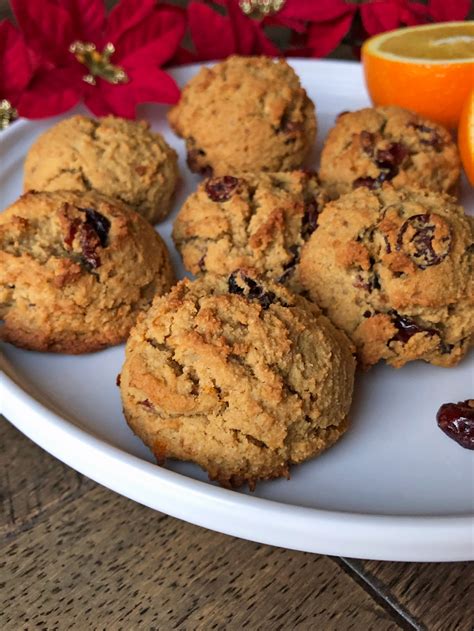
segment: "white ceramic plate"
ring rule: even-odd
[[[166,470],[155,465],[151,454],[129,430],[122,415],[119,393],[114,381],[124,358],[123,346],[80,357],[33,353],[3,345],[0,399],[4,415],[36,443],[67,464],[113,490],[150,507],[191,522],[232,535],[274,545],[320,553],[389,560],[450,561],[471,559],[474,555],[473,535],[474,455],[445,436],[436,426],[435,415],[440,403],[473,397],[473,354],[455,369],[444,369],[415,362],[398,371],[383,365],[358,378],[352,415],[353,427],[337,445],[315,460],[293,469],[291,479],[260,483],[253,494],[225,490],[207,482],[205,474],[195,465],[171,462]],[[291,61],[317,107],[320,128],[318,144],[312,163],[316,164],[321,142],[339,111],[358,108],[369,104],[359,64],[341,62],[297,60]],[[23,159],[34,138],[57,121],[51,119],[40,122],[19,121],[0,136],[1,166],[0,175],[1,209],[13,201],[21,192]],[[175,211],[199,181],[185,167],[183,145],[167,128],[164,107],[146,107],[141,111],[179,152],[184,183],[177,200]],[[182,84],[196,72],[196,66],[175,70],[177,80]],[[172,219],[158,227],[170,246]],[[463,202],[473,210],[473,195],[464,182]],[[176,252],[172,250],[177,270],[182,271]]]

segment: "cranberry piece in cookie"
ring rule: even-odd
[[[437,423],[441,430],[463,447],[472,450],[474,449],[474,398],[456,403],[447,403],[442,405],[437,414]]]

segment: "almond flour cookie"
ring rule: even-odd
[[[139,312],[149,306],[154,295],[168,291],[174,279],[166,245],[148,222],[121,202],[96,194],[98,193],[60,192],[28,192],[0,215],[0,317],[4,322],[0,329],[0,336],[3,340],[27,349],[68,353],[86,353],[124,341]]]
[[[188,83],[183,90],[180,101],[169,113],[169,122],[176,133],[186,140],[189,167],[192,171],[206,175],[225,175],[229,173],[289,170],[300,167],[314,142],[316,133],[316,120],[314,106],[301,86],[298,76],[284,59],[275,61],[267,57],[248,57],[232,56],[210,68],[204,67]]]
[[[197,275],[204,272],[220,274],[227,274],[240,267],[253,268],[256,272],[277,280],[291,284],[299,257],[300,248],[316,227],[318,215],[325,201],[316,174],[302,171],[250,174],[239,177],[227,176],[210,178],[202,183],[196,192],[190,195],[178,215],[174,225],[173,236],[176,245],[182,256],[186,269]]]
[[[167,458],[193,461],[205,469],[211,478],[224,486],[237,487],[247,482],[252,489],[257,480],[289,475],[289,466],[316,455],[333,444],[346,431],[353,386],[354,362],[347,338],[324,317],[316,306],[275,283],[262,281],[242,269],[224,278],[205,276],[193,282],[187,279],[177,284],[168,295],[155,300],[150,310],[139,319],[127,343],[125,361],[120,380],[124,412],[130,427],[150,447],[161,465]]]
[[[440,366],[456,365],[468,350],[474,331],[473,229],[469,219],[455,200],[447,195],[414,188],[401,190],[386,185],[379,190],[357,189],[326,205],[319,217],[318,227],[302,250],[298,279],[311,296],[323,307],[335,325],[341,327],[356,344],[361,362],[365,368],[383,359],[397,368],[418,358]]]
[[[375,190],[388,181],[397,188],[413,185],[441,192],[456,193],[460,172],[460,161],[457,147],[450,134],[444,127],[425,119],[414,113],[396,106],[384,106],[340,114],[335,125],[330,131],[326,139],[321,157],[320,178],[333,198],[360,186]]]
[[[25,161],[24,190],[39,190],[52,191],[61,190],[96,191],[108,196],[117,198],[126,203],[152,223],[160,221],[169,214],[178,178],[177,154],[165,141],[160,134],[151,131],[148,123],[144,121],[137,122],[109,116],[95,120],[84,116],[74,116],[60,122],[42,134],[31,147]]]

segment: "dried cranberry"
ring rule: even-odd
[[[360,141],[363,151],[369,155],[372,155],[373,153],[375,138],[374,134],[365,130],[364,130],[359,134]]]
[[[270,305],[274,303],[276,299],[275,293],[271,291],[267,291],[256,282],[256,281],[240,271],[235,271],[229,276],[228,283],[228,288],[230,293],[246,296],[249,300],[257,299],[264,310],[268,309]],[[239,285],[237,281],[237,275],[239,275],[241,280],[246,287]]]
[[[437,423],[441,430],[463,447],[469,449],[474,449],[474,398],[456,403],[447,403],[442,405],[437,412]]]
[[[299,121],[295,121],[291,120],[290,116],[291,115],[285,112],[280,120],[280,124],[277,130],[277,133],[290,133],[300,131],[303,129],[303,122]]]
[[[365,176],[367,177],[360,177],[353,181],[353,188],[363,187],[367,187],[368,189],[373,190],[378,187],[378,183],[376,179],[369,176]]]
[[[70,248],[71,248],[79,227],[82,223],[80,219],[77,218],[73,220],[69,226],[68,233],[65,238],[64,241],[66,245]]]
[[[420,137],[420,143],[425,145],[432,146],[435,150],[440,151],[444,145],[444,141],[436,130],[428,126],[411,122],[407,124],[418,131],[422,134],[427,134],[428,137]]]
[[[448,256],[451,245],[451,233],[448,226],[445,235],[436,240],[436,251],[433,242],[436,236],[437,226],[430,214],[420,214],[411,216],[405,221],[400,230],[397,239],[397,251],[403,250],[420,269],[439,264]]]
[[[291,259],[283,266],[284,273],[278,278],[278,282],[282,283],[286,282],[293,273],[296,265],[299,261],[299,246],[293,245],[288,248],[292,255]]]
[[[378,150],[376,154],[376,162],[379,167],[391,169],[393,167],[401,165],[409,153],[406,146],[401,143],[396,142],[392,142],[387,148]]]
[[[449,344],[445,342],[441,342],[439,348],[439,352],[442,354],[450,354],[452,351],[454,347],[454,345],[453,344]]]
[[[390,311],[389,314],[391,316],[392,322],[398,330],[397,333],[388,341],[398,341],[404,344],[407,343],[412,336],[418,333],[424,333],[430,336],[439,335],[438,331],[435,329],[427,329],[420,326],[413,320],[411,318],[399,314],[395,311]]]
[[[91,208],[78,208],[86,214],[86,219],[85,224],[89,226],[94,230],[98,237],[102,247],[106,247],[108,242],[108,236],[111,224],[109,219],[97,211]]]
[[[201,272],[205,272],[206,269],[205,262],[206,255],[202,255],[198,262],[199,271],[200,270]]]
[[[316,229],[318,224],[318,218],[320,211],[319,206],[315,198],[313,197],[305,202],[305,207],[302,222],[301,235],[305,242]]]
[[[229,200],[237,188],[239,181],[237,178],[230,176],[224,176],[222,177],[216,177],[208,180],[205,185],[205,191],[210,199],[215,202],[223,202]]]
[[[154,410],[154,406],[153,405],[149,400],[150,399],[144,399],[144,400],[137,402],[141,405],[146,408],[150,410]]]
[[[206,155],[204,151],[200,149],[188,149],[186,161],[189,168],[192,172],[201,174],[205,177],[211,177],[213,173],[213,168],[209,165],[202,165],[199,157]]]
[[[97,252],[97,250],[100,244],[100,239],[92,226],[84,222],[81,227],[80,236],[80,242],[82,253],[82,258],[85,265],[88,269],[97,269],[101,263],[100,257]]]
[[[366,310],[365,312],[364,310],[363,317],[366,318],[370,318],[372,316],[372,312],[370,310]]]

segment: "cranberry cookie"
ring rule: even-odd
[[[177,154],[165,141],[160,134],[151,131],[148,123],[144,121],[137,122],[111,116],[96,120],[82,116],[74,116],[60,122],[42,134],[31,147],[25,161],[24,189],[52,191],[63,190],[96,191],[108,196],[117,198],[126,203],[152,223],[160,221],[169,214],[178,178]]]
[[[403,108],[392,106],[385,106],[344,113],[339,116],[336,123],[327,136],[321,156],[320,178],[333,198],[361,186],[371,189],[380,188],[385,181],[397,188],[413,185],[441,192],[456,193],[460,172],[460,161],[457,147],[451,135],[445,128]]]
[[[227,274],[240,267],[252,268],[259,273],[279,281],[291,283],[295,276],[294,271],[299,259],[300,248],[316,227],[318,215],[325,201],[316,174],[302,171],[246,174],[240,177],[226,176],[210,178],[203,182],[187,200],[178,215],[174,225],[173,236],[176,245],[182,256],[186,269],[197,275],[204,272]]]
[[[361,362],[366,368],[382,359],[397,367],[418,358],[443,367],[455,365],[468,350],[474,331],[473,225],[454,199],[445,194],[415,188],[398,190],[386,185],[378,190],[359,188],[326,205],[319,217],[318,227],[302,250],[299,271],[299,280],[310,296],[322,306],[335,324],[345,330],[357,346]]]
[[[69,353],[85,353],[125,341],[138,312],[148,307],[154,295],[168,291],[174,279],[166,245],[148,222],[121,202],[97,194],[67,191],[63,192],[28,192],[0,215],[0,317],[3,321],[0,331],[0,338],[15,345],[33,350]]]
[[[151,449],[160,464],[167,458],[193,461],[205,469],[211,478],[226,486],[237,487],[247,482],[252,489],[257,480],[289,475],[289,467],[316,455],[336,442],[347,428],[355,365],[348,339],[324,317],[316,306],[275,283],[264,281],[240,269],[226,278],[207,275],[193,282],[187,279],[177,284],[167,296],[156,299],[148,312],[140,317],[129,338],[120,383],[124,412],[130,427]]]
[[[180,101],[169,113],[169,122],[177,134],[185,139],[188,156],[188,164],[191,170],[206,175],[225,175],[229,173],[289,170],[300,167],[314,142],[316,133],[316,120],[314,106],[301,86],[298,76],[284,59],[275,61],[267,57],[248,57],[232,56],[210,68],[204,67],[189,82],[183,90]]]

